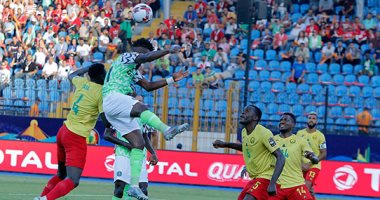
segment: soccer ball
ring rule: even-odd
[[[147,4],[141,3],[133,7],[133,18],[135,22],[140,23],[147,23],[152,19],[153,15],[152,9]]]

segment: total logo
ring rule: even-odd
[[[352,166],[348,165],[344,165],[344,166],[339,168],[335,170],[335,174],[333,178],[333,180],[337,189],[342,191],[350,189],[357,183],[358,179],[358,178],[357,174]]]

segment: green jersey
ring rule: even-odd
[[[107,73],[105,81],[102,92],[104,97],[113,92],[118,92],[124,94],[128,94],[133,93],[133,85],[143,79],[143,77],[140,72],[136,68],[135,58],[140,54],[134,52],[130,53],[131,52],[126,52],[118,57],[111,65],[111,67]]]

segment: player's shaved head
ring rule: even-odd
[[[94,82],[98,84],[103,85],[105,80],[106,72],[104,65],[100,63],[94,63],[96,64],[92,64],[89,69],[88,74],[92,82]]]
[[[248,105],[250,106],[246,106],[253,109],[256,114],[256,115],[258,118],[257,122],[258,121],[260,121],[262,116],[262,111],[257,106],[253,105]]]
[[[141,38],[133,42],[132,46],[135,48],[140,47],[144,48],[150,51],[153,51],[154,49],[154,48],[150,41],[144,38]]]
[[[283,113],[283,115],[285,115],[290,116],[294,123],[295,125],[296,123],[296,118],[294,114],[287,112]]]

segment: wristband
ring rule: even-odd
[[[169,77],[171,78],[166,78],[166,81],[169,86],[170,84],[175,82],[173,78],[174,77]]]

